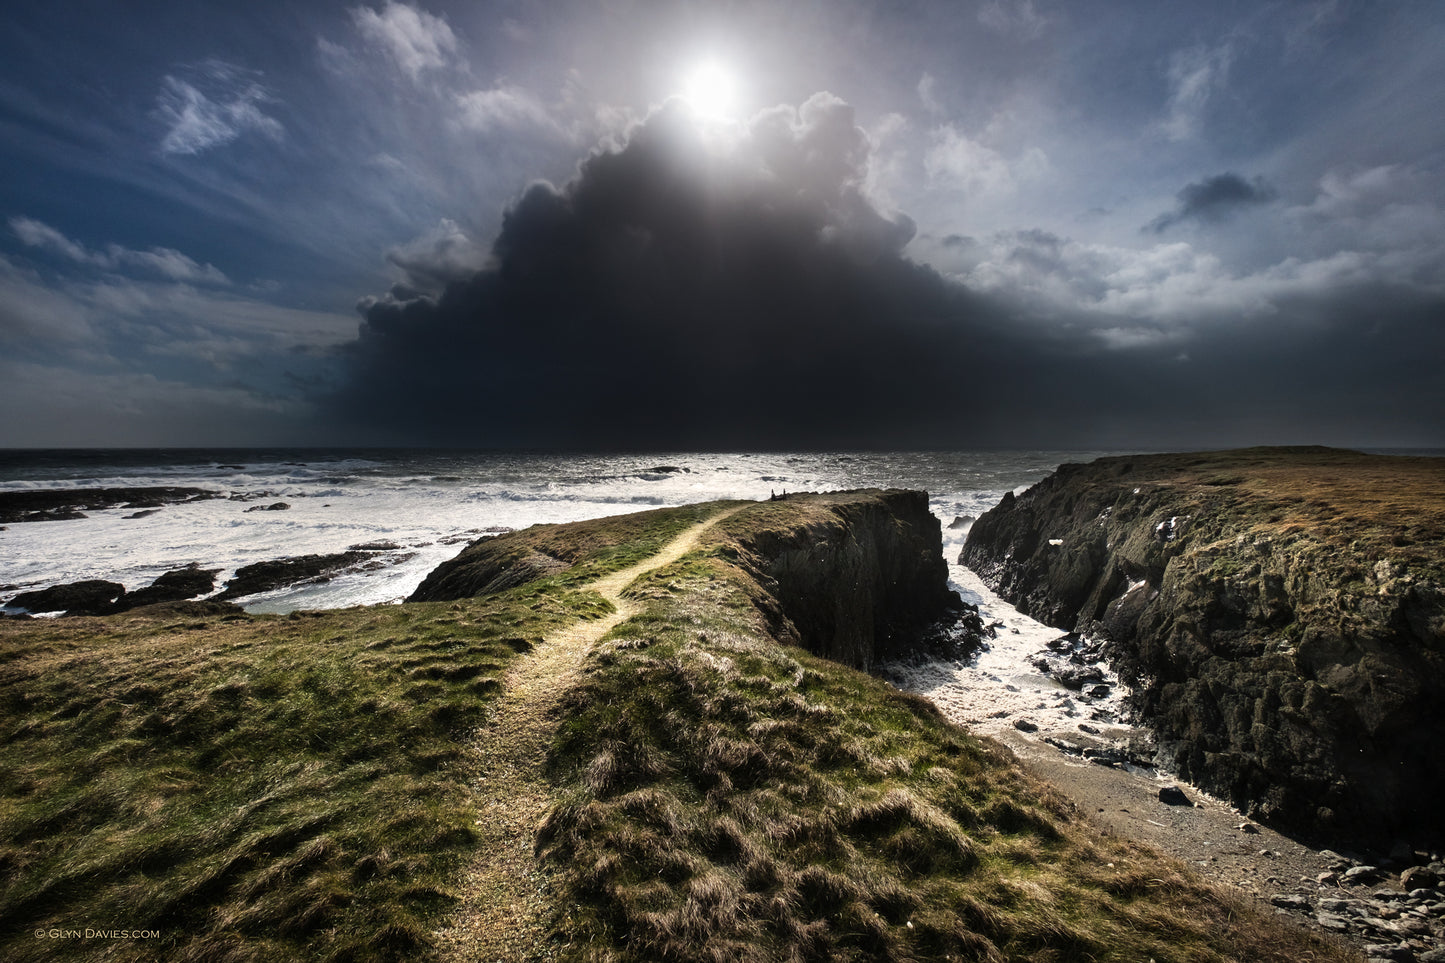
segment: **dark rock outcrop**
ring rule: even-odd
[[[1157,729],[1162,759],[1193,783],[1278,826],[1312,835],[1387,843],[1395,837],[1439,839],[1445,827],[1438,804],[1445,786],[1439,753],[1445,734],[1439,711],[1445,689],[1445,459],[1377,457],[1325,449],[1263,449],[1211,454],[1109,458],[1087,465],[1067,465],[1017,498],[1010,494],[974,524],[960,559],[1019,609],[1046,623],[1106,638],[1115,669],[1134,689],[1135,708]]]
[[[193,564],[164,573],[150,585],[135,592],[127,592],[121,584],[106,580],[86,580],[54,586],[42,590],[20,593],[6,603],[8,607],[21,608],[33,613],[61,612],[67,615],[104,615],[127,611],[141,606],[188,600],[212,592],[219,569],[204,570]]]
[[[53,586],[40,590],[20,593],[6,603],[9,607],[20,608],[33,613],[61,612],[77,615],[101,615],[116,611],[116,603],[126,592],[122,584],[106,580],[90,579]]]
[[[807,650],[861,670],[911,653],[927,629],[950,616],[956,620],[970,613],[948,586],[940,523],[929,511],[926,492],[899,490],[865,490],[826,494],[790,493],[786,501],[790,510],[779,515],[776,524],[763,515],[741,516],[726,527],[736,540],[742,564],[777,603],[763,608],[775,620],[774,630],[782,639],[794,635]],[[973,636],[975,642],[983,627],[978,624]]]
[[[152,509],[183,502],[221,497],[221,493],[207,489],[171,486],[134,488],[29,490],[0,492],[0,522],[50,521],[85,518],[84,512],[115,508],[136,509]]]
[[[208,594],[214,590],[218,569],[202,569],[194,563],[186,567],[167,572],[158,577],[150,586],[125,595],[120,601],[124,609],[130,609],[145,605],[184,601]]]
[[[346,568],[366,562],[372,558],[372,553],[364,551],[349,551],[324,555],[314,554],[260,562],[240,567],[227,582],[224,590],[213,598],[217,601],[225,601],[304,582],[323,580]]]

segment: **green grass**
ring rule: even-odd
[[[433,922],[452,904],[455,873],[472,851],[471,814],[458,773],[468,736],[482,720],[505,667],[553,626],[611,610],[601,598],[533,585],[500,598],[275,617],[129,617],[0,624],[0,920],[0,958],[17,961],[62,959],[407,960],[425,951]],[[36,940],[32,931],[50,929],[154,929],[160,937],[142,940]]]
[[[1144,960],[1169,961],[1349,959],[1349,954],[1254,913],[1151,851],[1099,835],[1060,796],[1024,775],[1001,748],[949,725],[926,701],[899,693],[878,680],[771,641],[760,613],[746,600],[756,588],[731,563],[721,540],[652,575],[632,592],[647,608],[611,633],[588,660],[586,680],[573,694],[550,763],[560,799],[542,827],[538,845],[561,890],[555,931],[565,959],[622,961],[923,960]],[[750,524],[751,510],[728,520],[725,531]],[[779,522],[780,506],[767,506],[769,524]]]
[[[408,960],[434,957],[430,935],[455,904],[463,869],[478,856],[472,828],[486,789],[467,786],[466,748],[493,705],[507,667],[558,626],[612,611],[600,596],[576,590],[585,580],[639,561],[716,505],[517,533],[525,548],[574,565],[491,597],[273,617],[180,605],[110,617],[0,623],[0,960]],[[1056,794],[1024,775],[1001,748],[947,724],[928,703],[768,637],[761,587],[738,564],[738,526],[806,523],[810,506],[766,503],[733,516],[692,554],[644,578],[627,593],[641,610],[594,649],[566,702],[549,768],[558,799],[536,840],[553,882],[555,943],[535,950],[580,960],[1344,960],[1340,951],[1253,913],[1146,849],[1101,837]],[[146,940],[36,940],[49,928],[157,930]]]
[[[427,600],[446,600],[476,596],[500,575],[508,585],[543,580],[562,587],[576,587],[635,564],[653,555],[681,532],[730,503],[715,502],[601,518],[563,525],[539,525],[473,543],[451,562],[434,572],[417,591],[416,598]]]

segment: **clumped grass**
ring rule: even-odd
[[[571,695],[550,763],[560,798],[539,831],[538,847],[560,886],[556,934],[565,958],[602,961],[981,960],[1149,960],[1164,961],[1350,959],[1344,952],[1240,906],[1152,851],[1098,835],[1061,797],[1024,774],[1001,748],[947,724],[928,702],[768,638],[765,618],[751,601],[760,590],[732,563],[720,532],[717,542],[650,576],[630,593],[645,609],[605,638],[587,662],[585,681]],[[747,524],[748,510],[729,519],[728,528]],[[776,515],[787,508],[774,504],[758,509]]]
[[[453,879],[472,848],[472,814],[459,773],[465,745],[501,686],[501,671],[553,627],[611,611],[602,598],[549,585],[528,586],[492,599],[257,617],[186,605],[107,618],[0,623],[0,920],[0,959],[403,960],[427,955],[430,928],[454,900]],[[51,930],[155,930],[147,939],[35,939],[35,930]]]
[[[545,524],[473,542],[454,559],[431,573],[413,595],[415,600],[434,601],[472,597],[543,579],[564,587],[576,587],[640,562],[653,555],[684,530],[714,514],[728,503],[716,502],[633,513],[560,525]]]
[[[1263,533],[1287,537],[1309,535],[1323,538],[1352,554],[1399,560],[1419,575],[1445,579],[1445,458],[1370,455],[1348,450],[1325,448],[1257,448],[1231,451],[1103,458],[1096,464],[1113,467],[1132,486],[1156,487],[1192,495],[1196,519],[1218,515],[1246,521]],[[1098,484],[1111,484],[1104,474]]]

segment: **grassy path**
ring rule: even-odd
[[[469,751],[472,767],[470,786],[477,808],[478,858],[463,876],[461,904],[435,936],[443,961],[482,961],[535,959],[543,956],[549,900],[546,881],[532,853],[535,830],[553,800],[543,770],[558,721],[557,710],[590,647],[610,630],[636,613],[621,594],[638,577],[674,562],[693,549],[704,531],[739,509],[733,507],[684,531],[654,556],[583,586],[612,602],[616,611],[603,619],[578,623],[548,638],[509,671],[505,688]]]

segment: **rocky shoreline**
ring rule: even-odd
[[[1371,961],[1407,963],[1445,963],[1445,889],[1442,883],[1442,852],[1398,848],[1393,854],[1371,854],[1315,848],[1242,816],[1232,805],[1189,786],[1180,787],[1151,768],[1111,761],[1136,732],[1104,726],[1095,734],[1046,728],[1031,732],[1025,727],[1002,732],[996,738],[1011,750],[1024,768],[1058,789],[1104,833],[1153,846],[1214,883],[1240,891],[1267,912],[1285,916],[1298,925],[1346,941]]]
[[[1043,622],[1101,640],[1121,678],[1131,686],[1133,708],[1158,734],[1162,764],[1262,821],[1327,844],[1340,840],[1387,851],[1401,839],[1434,846],[1445,836],[1438,802],[1445,790],[1437,749],[1445,732],[1434,709],[1445,695],[1445,460],[1372,456],[1321,449],[1260,451],[1102,459],[1089,465],[1067,465],[1020,496],[1007,496],[972,527],[960,558],[1003,597]]]
[[[216,579],[220,568],[203,569],[198,562],[162,574],[149,585],[131,592],[119,583],[102,579],[88,579],[15,594],[3,602],[3,607],[12,611],[9,617],[24,618],[40,614],[61,614],[67,616],[91,616],[115,614],[149,605],[198,600],[221,605],[232,605],[235,600],[284,588],[324,582],[345,572],[360,571],[395,563],[412,557],[391,543],[369,543],[351,546],[345,552],[294,556],[254,563],[239,567],[216,593]]]

